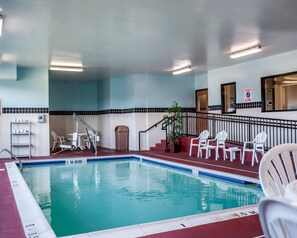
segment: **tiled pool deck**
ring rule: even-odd
[[[159,238],[160,237],[227,237],[257,237],[262,235],[262,231],[259,222],[257,213],[257,206],[252,206],[245,209],[234,210],[218,212],[202,216],[197,221],[197,217],[191,217],[175,219],[168,223],[160,223],[144,225],[135,227],[135,237],[139,236]],[[258,165],[251,167],[249,161],[243,166],[238,159],[232,162],[221,160],[216,161],[212,158],[207,160],[203,158],[199,158],[192,156],[190,158],[186,152],[174,153],[148,152],[119,152],[112,150],[101,148],[98,151],[98,156],[104,156],[126,154],[134,154],[156,158],[162,160],[194,166],[206,170],[212,170],[239,176],[255,181],[258,177]],[[23,230],[19,214],[16,205],[8,177],[4,162],[9,160],[1,159],[0,166],[0,237],[26,237]],[[33,158],[33,160],[40,159],[48,159],[84,157],[88,157],[92,156],[91,152],[87,150],[83,151],[78,150],[60,153],[54,156]],[[125,229],[119,228],[117,233],[110,234],[106,233],[88,233],[85,237],[126,237],[127,233]]]

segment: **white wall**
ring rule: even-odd
[[[101,135],[100,146],[108,148],[115,149],[115,131],[116,126],[120,125],[129,126],[129,150],[138,150],[139,146],[138,134],[140,130],[145,130],[159,121],[163,118],[163,113],[127,113],[125,114],[107,114],[98,116],[98,129]],[[141,136],[141,150],[148,150],[150,146],[155,146],[153,145],[161,140],[159,139],[165,139],[165,132],[161,131],[159,126],[158,128],[154,128],[150,133],[146,133]]]
[[[31,138],[32,148],[31,152],[32,156],[48,156],[49,154],[49,114],[44,114],[45,119],[45,123],[37,123],[37,116],[40,114],[2,114],[0,117],[0,125],[1,123],[0,132],[0,140],[1,148],[6,148],[10,150],[10,122],[14,121],[14,119],[24,119],[28,121],[32,122],[31,127],[31,131],[32,133]],[[6,153],[1,154],[1,158],[6,158],[10,156]]]
[[[244,88],[252,88],[252,93],[253,101],[261,101],[261,77],[272,75],[285,73],[290,72],[297,71],[296,59],[297,57],[297,51],[292,51],[290,52],[281,54],[235,65],[228,67],[212,70],[208,72],[208,85],[209,101],[209,105],[221,105],[221,98],[220,85],[226,83],[232,82],[236,82],[236,89],[237,103],[244,103]]]
[[[145,130],[156,123],[163,119],[164,113],[126,113],[124,114],[111,114],[80,116],[84,120],[93,127],[99,132],[100,140],[99,145],[106,148],[115,149],[115,130],[116,126],[120,125],[124,125],[129,127],[129,150],[138,150],[139,146],[138,135],[138,131]],[[67,134],[71,133],[76,130],[76,124],[72,116],[50,116],[50,130],[54,130],[58,135],[64,135],[67,139]],[[154,146],[156,142],[157,144],[161,139],[165,139],[165,131],[161,131],[161,123],[159,126],[146,133],[141,136],[141,150],[148,150],[150,146]],[[84,127],[80,125],[79,132],[85,132]],[[50,139],[51,146],[52,144],[52,136]]]

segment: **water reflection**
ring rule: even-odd
[[[32,167],[24,169],[24,176],[41,208],[45,211],[47,218],[58,236],[62,236],[105,229],[153,221],[213,211],[258,203],[259,198],[263,196],[262,192],[254,186],[243,186],[233,183],[202,176],[197,178],[189,174],[174,171],[170,169],[133,161],[124,160],[119,162],[112,162],[108,161],[81,165],[73,165],[63,166],[59,165],[44,167]]]

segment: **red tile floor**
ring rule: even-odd
[[[262,236],[262,231],[259,222],[258,215],[251,215],[249,216],[193,227],[146,236],[150,238],[173,238],[177,237],[188,238],[201,237],[205,238],[220,237],[238,237],[242,238]],[[144,151],[140,152],[136,151],[131,151],[127,152],[121,151],[117,151],[104,148],[98,148],[98,156],[116,155],[125,154],[139,154],[160,159],[209,169],[247,176],[254,178],[258,178],[258,167],[257,163],[253,168],[250,164],[250,161],[246,161],[244,165],[241,164],[238,158],[232,162],[220,159],[216,161],[214,158],[209,158],[208,160],[194,156],[189,157],[187,152],[171,153]],[[10,185],[9,183],[7,174],[4,163],[12,160],[6,159],[0,159],[0,238],[20,238],[25,237]],[[76,150],[74,151],[65,151],[56,155],[45,157],[35,157],[31,159],[51,159],[62,158],[85,157],[93,156],[90,150]]]

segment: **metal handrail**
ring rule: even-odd
[[[164,117],[163,119],[153,125],[147,129],[142,131],[139,131],[138,140],[139,138],[139,150],[140,152],[141,144],[141,134],[144,133],[145,133],[152,129],[152,128],[156,127],[165,120]],[[164,130],[163,127],[163,123],[162,126],[162,130]],[[165,129],[167,130],[167,128]],[[166,132],[167,135],[167,131]]]
[[[12,157],[17,161],[21,170],[22,170],[22,166],[23,168],[22,164],[21,160],[20,160],[9,150],[5,148],[4,149],[0,149],[0,155],[2,152],[6,152],[10,154],[10,159],[12,159]]]
[[[90,138],[88,130],[92,131],[95,136],[94,147],[94,153],[96,157],[97,153],[97,147],[96,143],[98,135],[98,134],[97,130],[96,130],[81,118],[75,113],[73,113],[73,117],[77,122],[77,126],[76,130],[78,133],[78,122],[82,124],[86,127],[87,131],[88,138],[90,141]],[[90,142],[91,144],[91,141]]]

